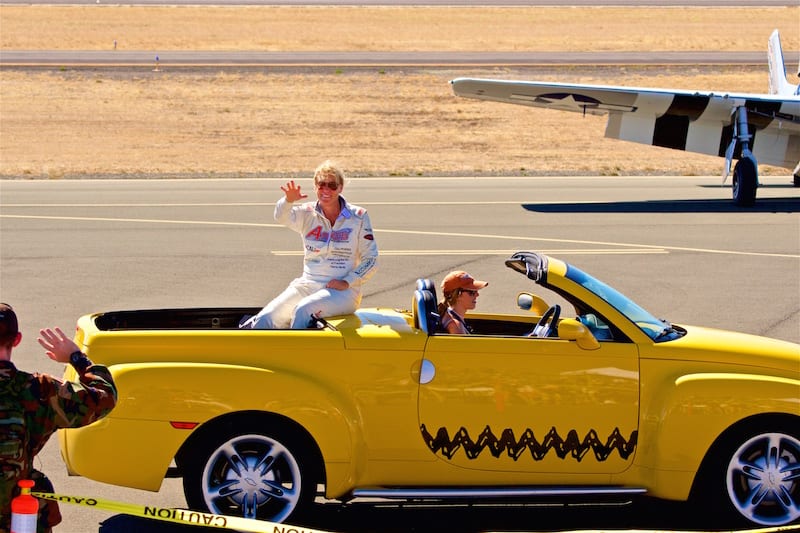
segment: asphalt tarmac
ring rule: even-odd
[[[351,179],[343,196],[369,210],[381,252],[380,270],[366,285],[363,306],[409,307],[415,279],[428,276],[438,283],[448,270],[463,269],[492,284],[480,294],[479,311],[513,312],[516,292],[531,288],[524,278],[504,267],[503,260],[517,250],[540,250],[575,264],[626,294],[658,316],[678,324],[706,325],[800,342],[800,188],[793,187],[789,176],[763,177],[755,208],[735,208],[730,201],[730,183],[721,188],[719,177],[597,177],[465,178],[384,177]],[[96,311],[171,307],[263,305],[300,272],[302,262],[298,235],[274,223],[271,212],[283,181],[274,179],[188,180],[0,180],[0,300],[12,304],[19,314],[24,339],[13,355],[18,367],[61,375],[62,367],[46,358],[35,340],[39,329],[56,325],[70,331],[80,315]],[[487,531],[589,529],[701,529],[709,526],[689,516],[685,506],[648,502],[644,504],[576,506],[554,504],[530,506],[431,508],[325,504],[320,511],[317,528],[333,531],[439,531]],[[52,478],[58,493],[165,507],[184,507],[180,479],[167,479],[158,493],[116,487],[66,475],[53,437],[35,463]],[[145,531],[185,531],[184,526],[144,524],[120,514],[63,505],[64,523],[58,533]],[[300,181],[311,194],[310,178]]]
[[[161,67],[346,67],[475,67],[479,66],[508,67],[563,65],[593,65],[764,65],[765,52],[664,51],[556,52],[495,52],[379,51],[339,52],[317,51],[304,52],[292,51],[166,51],[160,52],[142,51],[51,50],[3,50],[0,54],[0,67],[128,67],[157,65]],[[794,58],[798,54],[788,50],[785,57]]]

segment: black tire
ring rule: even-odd
[[[183,482],[185,496],[189,508],[212,513],[278,522],[288,521],[297,525],[307,514],[315,498],[319,478],[307,438],[293,428],[272,423],[267,424],[247,422],[207,431],[193,447],[185,463]]]
[[[733,178],[733,200],[735,205],[742,207],[749,207],[755,205],[756,191],[758,183],[758,177],[757,164],[752,157],[746,157],[739,160],[734,167]]]
[[[796,187],[800,187],[800,174],[793,174],[793,186]]]
[[[724,438],[720,445],[714,447],[700,474],[701,478],[692,495],[693,501],[698,506],[701,513],[718,516],[720,510],[731,526],[783,526],[800,523],[800,430],[787,430],[788,425],[760,422],[755,424],[748,424]]]

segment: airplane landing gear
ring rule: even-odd
[[[749,207],[754,205],[756,196],[756,191],[758,184],[758,175],[757,164],[755,160],[752,156],[747,156],[740,159],[735,165],[733,175],[733,200],[735,205],[742,207]]]

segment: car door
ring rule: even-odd
[[[420,430],[431,453],[454,466],[473,469],[549,473],[613,473],[622,471],[632,463],[637,441],[639,401],[639,376],[637,347],[631,343],[603,342],[597,350],[586,350],[569,341],[552,338],[434,335],[427,342],[419,396],[419,414]]]

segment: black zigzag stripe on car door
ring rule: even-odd
[[[462,448],[468,460],[478,458],[486,449],[495,458],[505,455],[516,461],[528,450],[533,461],[541,461],[551,450],[561,459],[570,457],[579,462],[591,450],[597,461],[603,462],[616,450],[622,459],[627,459],[635,450],[638,438],[638,430],[633,430],[627,440],[617,427],[603,442],[595,430],[591,430],[581,439],[576,430],[569,430],[566,437],[561,437],[554,426],[539,442],[530,428],[526,429],[517,440],[512,429],[505,428],[498,439],[488,424],[473,441],[466,428],[462,426],[451,438],[446,427],[441,427],[437,430],[435,438],[427,429],[423,423],[420,428],[424,440],[431,451],[451,460],[458,450]]]

